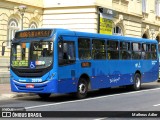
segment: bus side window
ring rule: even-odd
[[[127,60],[131,58],[130,45],[130,43],[128,42],[120,42],[120,58],[124,60]]]
[[[146,45],[144,43],[143,46],[145,45],[146,47],[146,49],[144,46],[145,55],[144,59],[151,59],[151,53],[150,48],[150,44],[146,44]],[[143,56],[143,52],[142,50],[142,54]]]
[[[151,44],[151,56],[152,60],[156,60],[158,57],[157,58],[157,53],[156,44]]]
[[[113,60],[118,59],[119,59],[119,52],[118,43],[119,45],[118,41],[108,40],[107,43],[107,55],[108,59],[115,59]]]
[[[90,60],[91,58],[91,50],[90,39],[86,38],[78,38],[78,49],[79,59],[82,60]]]
[[[105,41],[101,39],[93,39],[92,42],[92,58],[95,59],[100,59],[98,60],[102,59],[106,59],[106,54],[105,45]]]
[[[63,55],[62,42],[59,42],[58,45],[58,59],[59,65],[62,65],[63,63],[63,57],[62,53]]]
[[[141,59],[141,44],[139,43],[132,43],[132,59],[137,59],[135,60],[140,59]]]
[[[151,59],[151,53],[150,48],[150,44],[143,43],[142,46],[142,59],[147,59],[145,60],[150,59]]]
[[[142,44],[142,59],[145,59],[146,57],[146,44]]]
[[[62,65],[71,64],[75,62],[75,47],[74,42],[66,41],[62,42],[59,42],[58,47],[58,59],[59,65]]]

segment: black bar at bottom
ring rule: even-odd
[[[51,117],[55,118],[57,117],[66,118],[64,117],[73,118],[79,118],[98,117],[109,117],[126,118],[130,117],[135,118],[155,118],[160,117],[160,111],[14,111],[3,111],[1,112],[0,113],[0,117],[3,118],[46,118]]]

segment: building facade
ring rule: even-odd
[[[101,33],[121,35],[127,36],[148,38],[160,40],[160,0],[51,0],[34,0],[33,4],[33,0],[0,0],[0,59],[5,58],[3,57],[9,58],[10,54],[10,49],[11,41],[14,36],[14,33],[18,30],[24,29],[33,28],[50,28],[48,27],[55,28],[64,28],[79,31],[92,32],[97,33],[97,32]],[[2,56],[2,45],[5,46],[5,52],[4,56]],[[23,15],[20,10],[21,10],[22,5],[26,7]]]

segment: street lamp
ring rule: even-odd
[[[22,5],[18,7],[18,11],[20,12],[22,18],[21,21],[21,30],[23,30],[23,19],[26,8],[26,6]]]

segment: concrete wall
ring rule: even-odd
[[[97,8],[94,6],[84,6],[82,7],[62,7],[58,8],[44,9],[43,20],[43,25],[41,26],[45,27],[60,28],[64,28],[74,30],[80,31],[93,32],[97,32],[97,17],[98,19],[97,12]]]
[[[88,6],[95,5],[96,0],[44,0],[44,8],[50,8],[65,7],[71,7],[84,6]]]
[[[42,9],[43,5],[43,1],[45,0],[0,0],[0,1],[4,1],[8,3],[12,3],[10,2],[14,3],[26,5],[38,7],[41,7]]]

